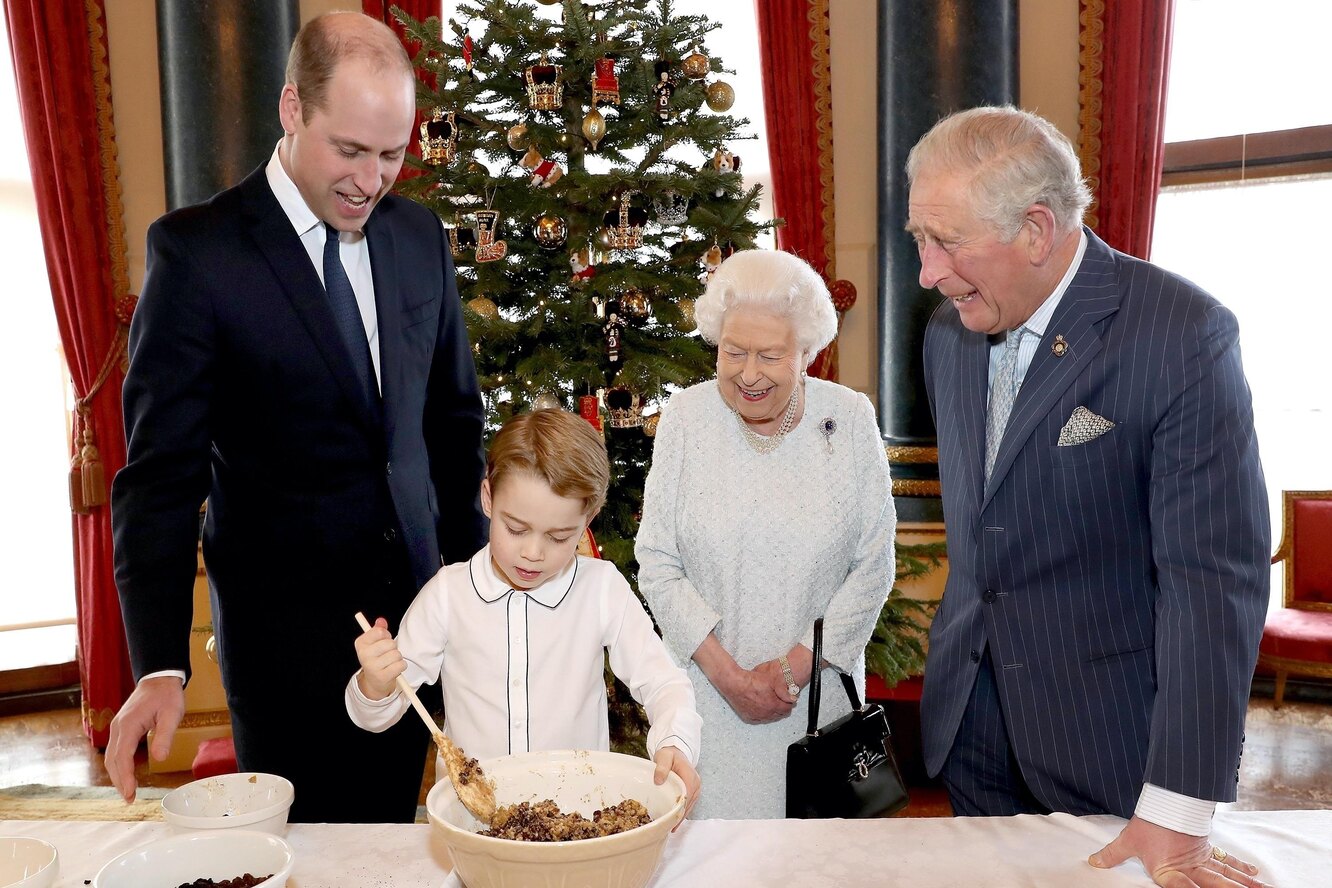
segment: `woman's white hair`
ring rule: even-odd
[[[950,115],[935,125],[911,150],[905,167],[909,187],[923,169],[970,176],[969,193],[975,217],[991,226],[1004,242],[1011,242],[1025,220],[1028,207],[1039,204],[1050,209],[1060,230],[1066,231],[1080,226],[1092,196],[1081,176],[1079,160],[1069,140],[1046,119],[1011,106],[991,106],[974,108]]]
[[[836,313],[826,284],[808,263],[792,254],[781,251],[752,249],[735,253],[720,264],[711,278],[702,297],[697,300],[694,313],[698,331],[708,343],[715,345],[720,341],[725,314],[733,308],[744,307],[786,319],[793,330],[798,348],[804,353],[806,367],[836,335],[838,324]]]

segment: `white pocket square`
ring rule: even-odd
[[[1116,423],[1094,413],[1080,405],[1072,413],[1060,432],[1057,443],[1061,447],[1083,445],[1114,429]]]

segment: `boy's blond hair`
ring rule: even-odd
[[[582,500],[585,514],[590,518],[600,510],[605,501],[610,477],[609,464],[605,445],[598,434],[586,420],[560,409],[541,409],[514,417],[503,426],[492,441],[487,458],[487,475],[493,496],[503,478],[509,475],[526,474],[543,479],[557,495]]]

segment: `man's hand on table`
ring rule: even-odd
[[[183,686],[180,678],[168,675],[141,680],[112,721],[105,756],[105,766],[114,786],[128,804],[135,799],[137,786],[135,774],[134,756],[140,741],[152,730],[154,734],[149,753],[153,760],[164,761],[169,753],[175,731],[183,717],[185,706]]]
[[[1113,868],[1131,858],[1138,858],[1155,883],[1163,888],[1232,888],[1237,885],[1249,888],[1271,888],[1256,877],[1258,867],[1215,848],[1206,836],[1199,837],[1173,831],[1134,816],[1115,839],[1088,859],[1090,865],[1100,868]]]

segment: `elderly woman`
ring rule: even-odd
[[[812,675],[813,621],[824,615],[824,665],[852,674],[863,689],[865,648],[893,581],[895,512],[890,493],[889,467],[871,404],[865,396],[834,383],[806,377],[805,369],[836,333],[836,317],[827,288],[808,264],[789,253],[753,250],[736,253],[719,266],[694,310],[701,335],[718,348],[717,377],[673,395],[659,425],[636,546],[640,586],[673,654],[690,668],[704,725],[700,771],[705,788],[695,815],[717,819],[784,817],[786,747],[805,733],[806,710],[795,705]],[[836,680],[823,695],[820,724],[850,711]]]

